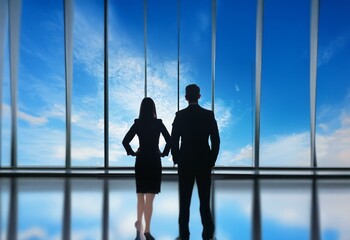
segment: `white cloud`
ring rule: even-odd
[[[215,116],[218,126],[220,132],[225,131],[223,130],[235,121],[232,117],[232,108],[231,106],[227,106],[226,102],[222,99],[218,98],[216,99],[215,100],[215,107],[214,105]],[[212,109],[212,103],[210,102],[205,102],[203,105],[204,108],[208,109]]]
[[[236,84],[235,83],[235,88],[236,92],[239,92],[240,90],[239,86]]]
[[[45,230],[39,227],[33,227],[29,229],[27,229],[19,234],[19,238],[20,240],[37,239],[42,239],[44,240],[49,239],[47,234]]]
[[[44,110],[42,115],[46,117],[47,118],[56,118],[62,120],[60,121],[65,121],[66,112],[66,108],[65,105],[57,103],[55,103],[49,108],[47,108]]]
[[[252,158],[253,147],[250,145],[245,146],[244,148],[240,149],[239,153],[237,153],[237,154],[233,156],[233,161],[237,162],[240,161],[244,160],[246,161],[248,160],[249,162]]]
[[[349,34],[345,33],[338,35],[336,38],[329,42],[327,46],[322,46],[319,54],[318,66],[321,66],[330,62],[333,57],[344,49],[348,43],[349,38]]]
[[[42,125],[48,122],[47,118],[43,117],[39,117],[31,115],[21,111],[17,110],[17,115],[18,119],[20,119],[32,125]],[[11,107],[8,105],[4,103],[2,103],[2,107],[4,112],[4,115],[9,115],[11,110]]]
[[[268,142],[264,141],[261,142],[260,155],[260,164],[263,166],[310,166],[310,137],[309,132],[303,132],[305,133],[300,133],[282,136],[278,136],[272,140]]]
[[[317,159],[319,166],[340,166],[342,167],[350,165],[349,159],[350,153],[350,128],[344,128],[338,129],[331,133],[327,135],[316,135]]]
[[[350,165],[349,157],[350,155],[350,116],[350,112],[348,107],[350,104],[349,97],[347,97],[343,107],[339,110],[338,108],[338,115],[333,115],[333,121],[337,123],[333,125],[340,126],[335,128],[330,129],[325,133],[317,133],[316,138],[317,159],[319,166],[340,166],[342,167]]]
[[[318,127],[322,130],[326,132],[327,130],[328,132],[329,126],[328,125],[324,123],[320,123],[319,125],[318,123]]]
[[[18,118],[27,122],[31,124],[32,125],[42,125],[48,122],[48,120],[47,119],[43,117],[39,117],[33,116],[29,114],[19,111],[18,112]]]
[[[94,146],[96,147],[91,147],[89,143],[85,144],[80,142],[76,143],[74,142],[72,147],[71,156],[71,157],[73,161],[79,161],[77,162],[87,161],[91,159],[103,159],[104,155],[104,151],[103,147]],[[64,159],[65,157],[65,146],[55,146],[50,150],[52,150],[51,154],[49,154],[50,158],[53,159]]]

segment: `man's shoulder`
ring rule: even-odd
[[[182,109],[176,112],[176,116],[180,116],[187,113],[185,112],[188,112],[188,108],[183,108],[185,109]]]
[[[204,108],[199,105],[195,105],[197,106],[189,107],[185,108],[176,112],[176,116],[181,116],[189,114],[192,114],[199,111],[200,112],[205,115],[213,115],[213,111],[209,110]]]
[[[213,114],[213,111],[202,107],[199,108],[204,112],[208,114]]]
[[[211,110],[201,107],[200,106],[200,110],[202,114],[202,116],[204,116],[208,118],[210,118],[214,117],[214,112]]]

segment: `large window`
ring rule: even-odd
[[[103,166],[104,162],[104,102],[104,37],[104,7],[101,1],[96,0],[92,1],[74,0],[74,7],[73,32],[73,61],[72,116],[72,166]]]
[[[18,166],[64,166],[65,158],[65,96],[63,22],[63,5],[61,1],[37,1],[23,0],[19,36],[18,87],[18,104],[17,108],[18,140]]]
[[[147,27],[147,62],[147,95],[155,101],[157,109],[157,117],[161,118],[170,134],[171,132],[173,119],[177,110],[177,66],[178,26],[178,18],[177,14],[178,10],[178,5],[176,0],[168,1],[148,0]],[[171,157],[166,157],[162,162],[163,166],[172,166],[173,164]],[[161,136],[161,149],[164,148],[165,142]]]
[[[109,85],[109,117],[110,140],[109,157],[111,166],[134,166],[134,158],[128,157],[121,143],[124,136],[133,123],[135,118],[138,118],[140,103],[145,95],[144,86],[145,73],[144,50],[144,8],[143,1],[109,1]],[[133,142],[134,147],[138,142],[135,138]]]
[[[324,0],[317,11],[311,11],[312,1],[267,0],[263,1],[248,0],[210,0],[180,1],[132,0],[128,1],[74,0],[65,9],[63,1],[38,1],[22,0],[20,5],[21,11],[7,14],[7,2],[16,5],[17,1],[3,1],[0,20],[1,32],[0,50],[1,104],[1,167],[11,166],[11,144],[17,145],[17,167],[31,166],[65,167],[66,146],[71,147],[71,167],[104,167],[106,148],[110,167],[134,166],[134,158],[127,155],[121,143],[127,131],[138,117],[141,100],[146,96],[153,98],[156,104],[158,117],[162,119],[170,133],[176,110],[187,107],[184,91],[187,84],[196,83],[202,88],[200,103],[204,108],[214,110],[220,131],[221,145],[217,166],[240,167],[259,165],[265,167],[310,167],[313,142],[313,122],[312,110],[316,107],[316,158],[318,166],[344,167],[349,166],[350,102],[349,78],[350,74],[349,42],[350,34],[349,0],[338,2]],[[314,85],[310,83],[311,63],[310,40],[318,37],[317,96],[316,106],[313,101]],[[20,20],[20,29],[17,38],[14,33],[12,42],[20,41],[18,51],[10,44],[8,32],[15,33],[8,23],[10,17]],[[262,74],[256,73],[256,60],[260,34],[255,35],[262,22]],[[66,75],[72,67],[72,95],[66,98]],[[312,34],[315,25],[310,25],[311,12],[319,12],[318,34]],[[72,51],[65,47],[65,36],[73,42]],[[163,166],[172,166],[172,160],[170,156],[163,159]],[[11,119],[11,106],[16,106],[17,119]],[[258,6],[263,6],[263,19],[257,18]],[[11,94],[11,83],[16,79],[18,86]],[[256,81],[261,79],[261,89],[255,89]],[[71,106],[71,122],[65,123]],[[106,123],[108,126],[108,140],[104,140]],[[136,137],[131,144],[136,149],[139,141]],[[254,118],[260,116],[260,126],[255,124]],[[260,161],[253,161],[258,149]],[[13,123],[18,128],[11,137]],[[105,79],[108,80],[108,92],[105,92]],[[73,13],[72,19],[65,19],[69,12]],[[17,97],[17,105],[11,103],[11,99]],[[9,74],[11,68],[17,70],[14,75]],[[108,76],[104,68],[108,61]],[[254,133],[260,133],[260,139],[255,138]],[[105,29],[109,36],[105,42]],[[105,109],[110,119],[105,119]],[[105,93],[109,97],[105,103]],[[161,139],[161,149],[165,142]],[[66,30],[72,28],[72,33]]]
[[[211,56],[211,35],[212,31],[211,10],[211,0],[197,0],[195,1],[181,1],[180,10],[180,109],[187,107],[184,96],[184,89],[188,83],[195,83],[199,85],[201,89],[201,95],[200,104],[206,108],[211,109],[212,100],[211,97],[211,65],[212,61]]]
[[[253,97],[254,77],[255,37],[256,13],[256,1],[233,1],[226,0],[222,1],[218,1],[217,11],[216,70],[215,93],[215,112],[218,122],[221,139],[221,151],[217,164],[225,166],[252,166],[253,109],[252,101]]]
[[[5,4],[0,10],[0,66],[0,134],[0,166],[10,166],[10,142],[11,134],[10,103],[10,90],[9,67],[9,55],[8,30],[8,26],[6,18],[8,16],[7,11],[7,5]]]
[[[346,167],[350,166],[349,158],[350,154],[350,79],[350,27],[349,25],[350,17],[348,13],[350,10],[350,1],[336,1],[324,0],[320,6],[319,37],[318,60],[317,87],[316,141],[317,159],[319,166]]]
[[[260,162],[262,166],[310,166],[310,145],[309,143],[310,135],[309,64],[309,48],[310,43],[309,38],[310,26],[310,2],[302,0],[290,1],[284,0],[280,1],[272,0],[266,0],[264,6],[264,17],[262,58],[261,101],[261,133]]]

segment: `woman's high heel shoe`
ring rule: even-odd
[[[144,235],[146,238],[146,240],[155,240],[155,239],[149,232],[145,232],[147,233],[144,233]]]

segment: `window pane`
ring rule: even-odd
[[[0,230],[1,230],[0,239],[8,239],[5,237],[7,237],[5,233],[6,229],[8,229],[8,224],[10,209],[9,211],[10,196],[9,198],[10,193],[9,186],[10,181],[7,179],[1,178],[0,183]]]
[[[136,235],[134,224],[137,219],[137,197],[135,193],[135,179],[119,179],[115,181],[109,180],[110,192],[109,200],[110,204],[110,210],[109,214],[110,220],[110,228],[109,232],[110,239],[134,239]],[[174,239],[178,234],[178,202],[177,181],[163,181],[161,193],[155,196],[153,211],[151,222],[151,232],[156,239]],[[143,222],[143,228],[146,226]]]
[[[173,119],[177,110],[177,65],[178,43],[178,19],[177,15],[178,9],[178,4],[176,0],[168,1],[149,0],[148,3],[147,38],[147,59],[148,63],[147,70],[147,95],[152,98],[155,102],[157,110],[157,117],[162,119],[169,133],[171,132]],[[162,160],[162,166],[172,166],[173,164],[171,157],[167,157]],[[160,149],[163,150],[165,143],[162,136],[160,139]]]
[[[298,182],[294,181],[283,181],[268,180],[264,181],[261,181],[261,193],[262,239],[287,239],[291,240],[296,239],[310,240],[310,219],[311,187],[311,183],[307,181],[302,181]]]
[[[102,181],[93,179],[88,180],[87,179],[83,180],[75,180],[71,182],[72,191],[71,194],[71,239],[84,239],[89,240],[100,239],[102,235]]]
[[[260,162],[262,166],[310,166],[310,116],[309,83],[309,48],[310,43],[309,38],[310,26],[310,2],[302,0],[291,1],[283,0],[266,0],[264,6],[263,51],[262,63],[261,116],[261,133]]]
[[[22,5],[20,39],[20,47],[18,83],[18,165],[27,166],[64,166],[65,138],[65,95],[64,62],[63,21],[63,5],[61,1],[37,1],[23,0]]]
[[[321,229],[321,239],[350,239],[350,232],[348,227],[350,223],[350,221],[347,214],[350,210],[349,204],[350,198],[349,180],[339,180],[331,181],[327,180],[323,181],[318,181],[318,199],[320,212],[319,217],[319,221]]]
[[[317,87],[316,142],[317,156],[318,166],[327,167],[325,166],[340,167],[350,167],[350,90],[350,24],[349,26],[350,17],[349,13],[350,9],[350,0],[338,1],[324,0],[320,5],[319,28],[318,64],[317,81]]]
[[[255,41],[256,1],[244,1],[246,0],[234,1],[225,0],[218,1],[217,12],[217,40],[216,81],[215,87],[216,91],[215,108],[215,113],[217,118],[220,131],[221,143],[221,149],[217,165],[232,166],[251,166],[252,162],[253,110],[252,106],[253,92],[253,65],[255,58]]]
[[[180,63],[181,61],[180,69],[180,109],[187,107],[187,103],[185,100],[185,93],[184,95],[186,84],[195,83],[199,85],[201,89],[201,98],[199,102],[202,106],[208,109],[211,109],[211,42],[212,25],[211,22],[211,0],[196,0],[192,1],[181,1],[180,12]]]
[[[4,60],[0,64],[4,64],[0,68],[2,67],[3,71],[1,76],[0,74],[0,78],[2,78],[2,85],[0,88],[2,99],[0,99],[1,113],[1,118],[0,122],[1,134],[0,138],[1,142],[0,151],[0,157],[1,159],[0,166],[10,166],[10,159],[11,125],[11,115],[10,108],[11,110],[10,90],[10,86],[9,63],[9,44],[7,40],[9,35],[4,34],[5,45],[0,47],[4,47],[4,55],[0,57],[0,61]],[[4,30],[5,32],[9,31],[7,25]]]
[[[214,182],[215,192],[215,210],[216,228],[215,232],[218,239],[238,239],[242,240],[246,239],[248,240],[252,239],[251,233],[252,217],[252,188],[253,186],[252,181],[235,181],[225,180],[223,181],[217,180]]]
[[[74,38],[73,42],[74,50],[72,103],[72,165],[77,166],[102,166],[104,163],[104,100],[104,43],[103,39],[104,33],[104,8],[100,1],[96,0],[91,1],[75,0],[74,9]]]
[[[17,233],[18,239],[61,239],[63,224],[62,220],[63,218],[63,181],[55,179],[35,180],[29,180],[27,179],[23,181],[15,179],[18,181],[18,218],[17,216],[18,226]]]
[[[110,166],[134,166],[134,158],[127,156],[125,151],[121,143],[124,136],[133,123],[135,118],[138,118],[140,104],[145,95],[144,90],[144,34],[143,10],[144,8],[143,1],[131,0],[133,1],[110,1],[109,6],[109,96],[109,112],[110,122],[109,126],[110,132]],[[137,148],[138,142],[136,136],[131,145]]]

